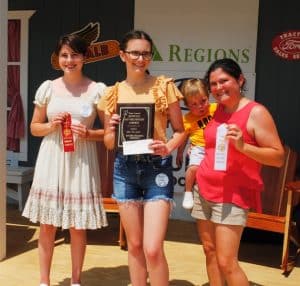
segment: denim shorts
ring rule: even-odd
[[[113,185],[114,189],[112,197],[119,202],[136,201],[146,201],[163,200],[172,201],[174,190],[172,168],[172,156],[164,157],[164,158],[147,154],[141,155],[135,155],[125,156],[117,152],[114,164]]]

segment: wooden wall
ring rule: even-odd
[[[257,45],[256,74],[256,100],[262,103],[269,108],[276,121],[280,135],[284,142],[300,153],[300,91],[299,87],[300,73],[300,60],[292,60],[294,61],[285,60],[275,55],[272,51],[272,39],[277,35],[290,30],[296,30],[300,31],[300,19],[299,15],[300,7],[300,0],[273,0],[271,1],[260,1],[259,8],[259,21]]]
[[[6,195],[6,141],[1,139],[0,146],[0,205],[0,261],[5,258],[6,254]],[[7,78],[7,20],[7,0],[0,2],[0,39],[2,39],[2,43],[4,46],[0,51],[0,68],[1,82],[6,82]],[[6,121],[7,113],[6,108],[7,96],[6,98],[7,90],[7,86],[4,84],[0,84],[0,127],[3,133],[6,134]]]

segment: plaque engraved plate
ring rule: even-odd
[[[141,140],[153,138],[154,126],[154,111],[155,107],[154,103],[141,103],[137,104],[127,103],[117,103],[117,112],[120,116],[120,123],[117,129],[117,137],[116,139],[117,149],[122,149],[122,142],[125,141]]]

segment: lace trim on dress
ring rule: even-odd
[[[43,224],[49,224],[66,229],[73,227],[77,229],[95,229],[107,226],[108,225],[105,211],[101,202],[102,198],[96,191],[91,195],[81,196],[72,195],[64,192],[58,193],[52,191],[54,190],[43,190],[39,188],[32,187],[29,196],[29,198],[26,204],[22,215],[28,218],[34,223],[39,222]]]

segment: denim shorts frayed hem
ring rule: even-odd
[[[131,205],[135,205],[141,207],[147,203],[162,201],[164,201],[170,204],[170,214],[176,206],[175,200],[173,198],[169,198],[163,197],[165,198],[159,197],[155,198],[153,198],[144,200],[140,198],[141,199],[122,199],[116,200],[118,205],[122,204],[123,205],[127,206]]]
[[[156,197],[148,199],[139,198],[135,199],[117,199],[116,197],[112,196],[112,197],[118,204],[127,203],[132,203],[143,204],[149,202],[153,202],[161,200],[166,201],[172,203],[173,206],[175,206],[175,202],[173,198],[163,197]]]

